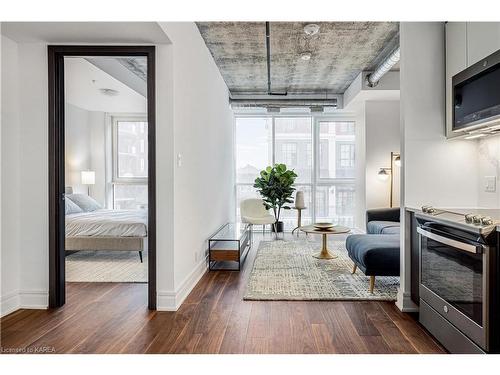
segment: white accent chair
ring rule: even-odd
[[[264,234],[266,224],[275,224],[275,217],[269,213],[266,209],[263,203],[262,199],[256,198],[242,200],[240,204],[240,209],[241,221],[244,223],[248,223],[252,225],[263,225],[263,232]]]

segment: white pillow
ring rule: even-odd
[[[65,199],[65,213],[66,215],[78,213],[82,213],[83,211],[79,206],[72,201],[66,196]]]
[[[91,212],[102,208],[102,206],[96,201],[92,198],[87,195],[83,194],[71,194],[66,196],[68,197],[85,212]]]

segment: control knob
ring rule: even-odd
[[[493,223],[493,221],[491,217],[484,217],[481,219],[481,223],[484,225],[492,225]]]
[[[473,217],[475,216],[471,214],[467,214],[466,213],[465,218],[466,223],[472,223],[473,221]]]
[[[480,225],[482,221],[483,217],[479,215],[474,215],[473,218],[473,223],[477,225]]]
[[[436,213],[436,209],[431,206],[422,206],[422,211],[425,213],[431,214],[435,214]]]

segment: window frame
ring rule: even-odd
[[[356,133],[356,119],[354,115],[342,115],[327,113],[297,113],[289,112],[272,114],[259,112],[254,113],[234,112],[234,148],[236,149],[236,126],[238,118],[264,118],[271,119],[271,161],[274,166],[276,159],[276,129],[275,118],[296,118],[305,117],[311,119],[311,144],[312,152],[311,181],[296,183],[299,186],[309,186],[311,194],[312,207],[308,207],[313,223],[316,219],[316,193],[317,187],[325,186],[348,185],[354,186],[354,194],[356,194],[356,177],[344,178],[320,178],[319,167],[320,122],[347,122],[352,123],[354,130],[354,148],[355,152],[354,163],[354,169],[356,170],[358,161],[356,157],[356,144],[357,140]],[[253,183],[244,183],[238,182],[235,178],[234,191],[234,196],[236,200],[239,186],[249,186],[253,187]],[[236,201],[235,207],[235,217],[238,217],[239,206]],[[354,213],[353,218],[353,225],[356,225],[356,216]],[[235,177],[237,174],[235,164]]]
[[[118,176],[118,122],[143,122],[148,123],[148,117],[144,114],[119,114],[119,115],[110,115],[111,135],[111,154],[110,156],[111,160],[110,189],[110,193],[106,193],[107,198],[111,200],[111,205],[112,209],[116,209],[115,200],[115,187],[118,185],[126,185],[133,186],[135,185],[148,186],[148,181],[149,177],[134,177],[124,178]],[[149,205],[148,201],[147,205]]]
[[[120,116],[111,116],[112,144],[112,151],[111,155],[112,161],[112,184],[127,184],[140,185],[148,183],[148,177],[130,177],[126,178],[122,177],[119,177],[118,172],[118,122],[145,122],[147,125],[147,117],[144,115],[122,115]]]

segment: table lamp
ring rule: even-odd
[[[95,183],[95,171],[87,170],[85,171],[81,171],[81,182],[83,185],[87,185],[88,193],[89,197],[90,195],[90,185],[94,185]]]

